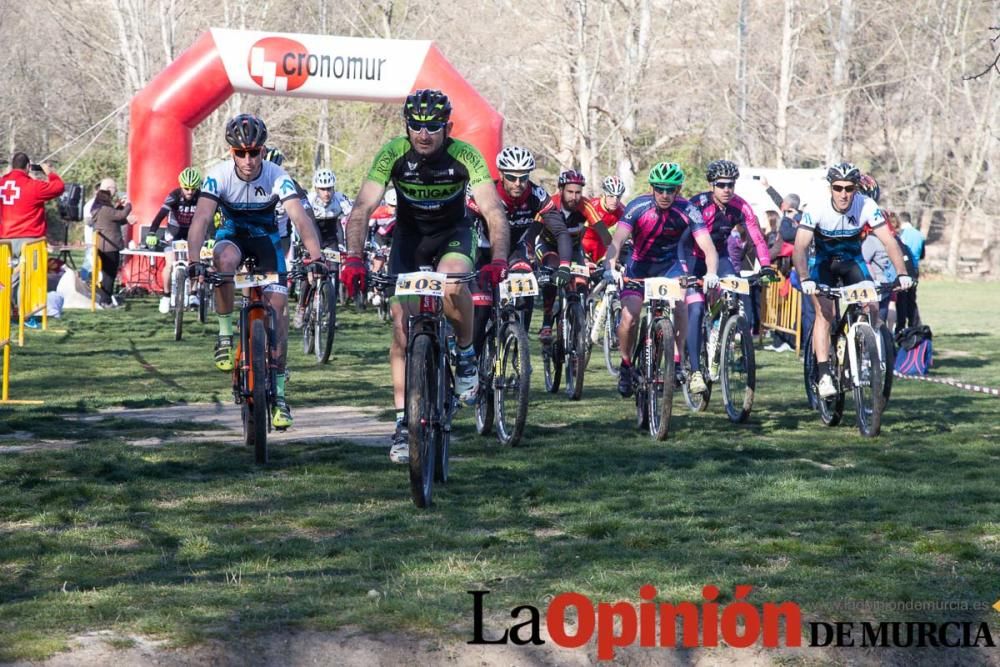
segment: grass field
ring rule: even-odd
[[[253,465],[251,453],[226,443],[139,448],[125,442],[163,428],[116,419],[83,423],[71,418],[100,408],[164,406],[182,401],[232,403],[227,377],[211,368],[211,332],[193,323],[182,343],[173,343],[171,326],[149,300],[131,302],[128,312],[70,313],[48,333],[29,332],[27,346],[13,351],[12,398],[45,400],[44,406],[3,407],[0,444],[12,444],[16,432],[86,443],[70,450],[0,454],[0,660],[43,657],[61,649],[74,633],[105,628],[166,638],[177,644],[284,628],[363,628],[471,639],[471,589],[489,589],[488,614],[498,618],[519,604],[543,607],[549,595],[572,590],[596,599],[637,601],[640,585],[654,583],[663,601],[700,600],[702,585],[719,585],[725,605],[737,584],[753,584],[752,603],[795,600],[810,619],[986,620],[1000,629],[998,612],[842,612],[844,603],[948,600],[992,604],[1000,597],[1000,399],[925,383],[898,381],[879,440],[861,439],[848,412],[844,426],[826,429],[804,403],[800,367],[792,355],[759,352],[758,396],[750,424],[737,428],[724,418],[716,396],[707,414],[688,414],[677,401],[672,440],[657,444],[634,428],[632,402],[621,400],[595,355],[581,403],[545,394],[537,371],[523,446],[510,450],[475,435],[469,409],[460,413],[450,484],[435,489],[435,508],[419,512],[410,501],[405,468],[390,464],[384,450],[337,442],[283,446],[266,469]],[[1000,378],[1000,284],[924,283],[919,286],[922,317],[935,329],[935,374],[999,386]],[[292,408],[333,403],[380,407],[391,418],[386,351],[389,332],[369,314],[343,316],[331,367],[318,368],[305,359],[293,338],[289,395]],[[177,423],[174,432],[209,429],[212,425]]]

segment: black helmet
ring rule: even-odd
[[[267,127],[261,119],[251,114],[240,114],[228,121],[226,128],[226,140],[229,145],[235,148],[248,149],[260,148],[264,146],[268,137]]]
[[[403,115],[407,120],[424,121],[438,121],[445,122],[449,120],[452,108],[448,98],[441,90],[421,89],[415,91],[408,96],[404,102]]]
[[[738,179],[740,174],[738,167],[734,162],[727,160],[717,160],[710,163],[707,168],[706,177],[710,183],[720,178],[727,178]]]
[[[832,183],[836,181],[849,181],[855,183],[859,183],[861,176],[861,172],[854,164],[847,162],[842,162],[828,168],[827,177],[828,182]]]

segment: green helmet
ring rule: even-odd
[[[202,182],[202,175],[195,167],[187,167],[179,175],[178,180],[181,187],[185,189],[199,189]]]
[[[662,162],[655,165],[649,172],[648,181],[650,185],[657,186],[673,186],[678,187],[682,185],[685,179],[685,175],[679,164],[675,163]]]

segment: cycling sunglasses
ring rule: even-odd
[[[413,132],[418,133],[422,130],[426,130],[430,134],[435,134],[441,132],[447,123],[443,121],[425,121],[407,120],[407,127]]]
[[[258,157],[261,153],[262,149],[258,148],[250,149],[238,149],[234,148],[230,150],[235,157],[244,158],[248,156],[254,158]]]
[[[654,185],[653,188],[654,191],[659,194],[674,194],[679,190],[679,186],[658,186]]]
[[[506,181],[513,183],[517,182],[519,183],[526,182],[530,179],[528,174],[520,174],[504,173],[503,176]]]
[[[831,185],[831,189],[835,192],[843,192],[852,193],[856,191],[856,186],[852,185],[845,186],[835,185]]]
[[[736,183],[732,181],[718,181],[713,183],[716,188],[723,189],[734,189]]]

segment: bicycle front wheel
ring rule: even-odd
[[[561,336],[557,330],[562,329],[558,322],[553,328],[553,341],[547,345],[542,345],[543,366],[546,392],[553,393],[558,392],[562,375],[563,355]]]
[[[206,324],[211,307],[210,300],[214,292],[208,283],[201,282],[198,287],[199,306],[198,307],[198,316],[200,324]]]
[[[494,374],[497,343],[492,327],[488,327],[479,360],[479,388],[476,399],[475,417],[477,434],[485,436],[491,432],[495,419],[494,394],[497,381]]]
[[[686,380],[681,386],[686,405],[694,412],[703,412],[707,410],[712,392],[712,382],[709,365],[707,349],[708,331],[703,331],[702,343],[699,349],[700,367],[706,386],[705,392],[695,393],[690,390],[689,379],[692,373],[690,359],[687,349],[686,340],[681,350],[682,366]]]
[[[303,284],[299,297],[300,301],[299,305],[305,304],[302,311],[302,326],[303,354],[308,356],[313,354],[316,348],[316,332],[313,322],[315,315],[314,301],[316,301],[315,294],[315,288],[311,285],[307,284]]]
[[[585,310],[579,302],[574,302],[569,305],[568,318],[568,334],[565,342],[566,352],[566,390],[568,397],[572,400],[580,400],[583,389],[585,371],[589,355],[588,351],[589,343],[587,331]]]
[[[517,446],[523,434],[526,422],[530,389],[530,360],[528,335],[518,322],[511,322],[503,328],[499,356],[499,372],[496,381],[496,415],[497,435],[500,442],[508,446]]]
[[[184,309],[185,311],[187,297],[186,290],[187,279],[186,270],[183,266],[179,266],[175,270],[173,278],[172,290],[174,298],[174,336],[176,342],[182,340]]]
[[[317,363],[325,364],[330,360],[335,333],[336,311],[335,290],[328,279],[324,279],[314,294],[314,312],[313,316],[314,346]]]
[[[875,437],[879,435],[884,404],[882,362],[878,350],[875,331],[868,324],[860,324],[857,328],[854,342],[857,364],[857,375],[852,374],[853,392],[859,432],[866,437]]]
[[[755,353],[749,325],[743,316],[728,318],[722,331],[720,343],[722,356],[720,368],[723,402],[729,419],[735,423],[741,423],[747,420],[751,412],[754,398],[756,379]]]
[[[621,306],[616,298],[610,304],[604,321],[603,350],[606,367],[611,376],[617,378],[618,376],[618,366],[613,359],[613,353],[619,349],[617,329],[621,319]]]
[[[657,440],[662,441],[668,437],[673,402],[675,365],[674,358],[674,329],[671,322],[665,318],[656,322],[652,333],[653,337],[652,352],[650,358],[647,362],[649,384],[648,389],[649,413],[649,431],[651,436]]]
[[[257,464],[265,464],[269,461],[267,439],[269,420],[267,361],[268,345],[266,329],[262,320],[254,320],[250,326],[249,357],[246,364],[248,372],[247,382],[250,395],[244,402],[244,432],[246,445],[253,447]]]
[[[437,409],[437,371],[438,359],[435,343],[429,335],[418,335],[413,339],[407,363],[406,383],[406,396],[409,444],[409,468],[411,495],[416,507],[425,508],[431,506],[435,463],[435,444],[439,427]]]

